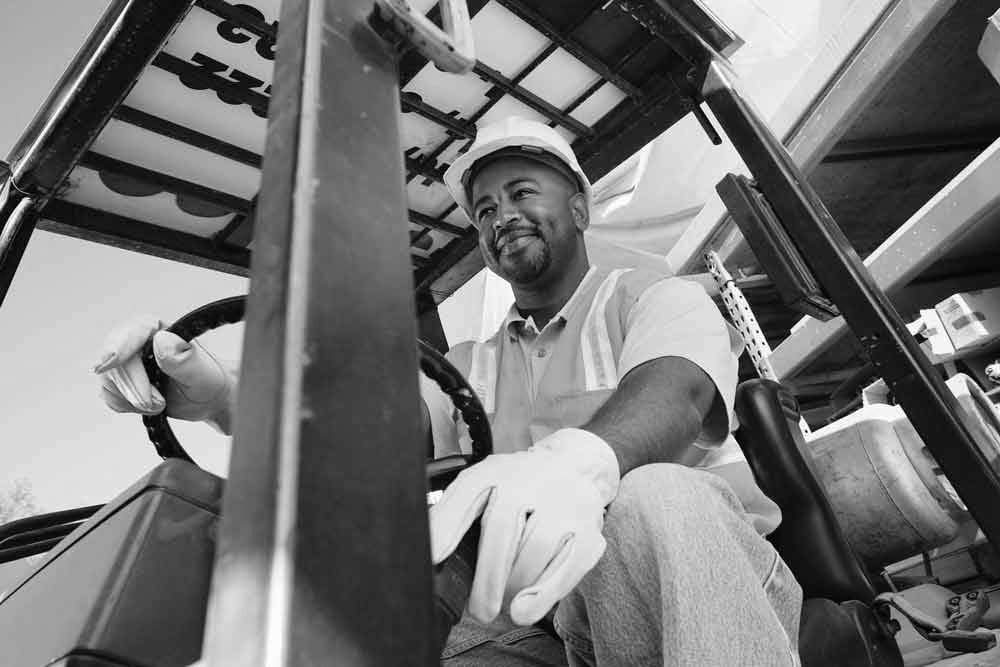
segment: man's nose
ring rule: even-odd
[[[499,231],[512,222],[517,220],[520,216],[519,212],[513,202],[507,201],[500,201],[498,213],[493,225],[495,231]]]

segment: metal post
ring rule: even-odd
[[[2,302],[25,251],[37,218],[33,199],[24,196],[15,190],[12,178],[8,175],[0,181],[0,304]]]
[[[414,435],[420,432],[415,315],[408,249],[403,157],[398,135],[398,84],[393,52],[368,25],[372,0],[284,0],[282,10],[252,264],[252,278],[232,454],[206,630],[205,655],[211,667],[259,665],[424,665],[439,662],[432,649],[430,556],[423,467],[425,447]]]
[[[716,62],[710,66],[703,91],[707,102],[752,173],[828,296],[840,309],[848,324],[863,346],[876,369],[891,388],[900,405],[992,544],[1000,546],[1000,515],[995,508],[1000,499],[1000,478],[990,465],[963,419],[967,417],[908,331],[887,297],[877,286],[839,227],[776,137],[737,90],[723,64]]]

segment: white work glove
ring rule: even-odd
[[[236,370],[233,364],[221,362],[195,341],[190,343],[171,333],[162,330],[165,325],[153,316],[140,316],[116,328],[108,335],[98,362],[92,370],[100,375],[100,388],[104,402],[115,412],[137,412],[143,414],[158,414],[166,408],[167,415],[178,419],[207,422],[224,433],[230,433],[231,401],[235,398]],[[165,397],[151,385],[140,358],[142,347],[152,335],[155,360],[168,377]]]
[[[582,429],[564,428],[537,442],[529,451],[492,455],[461,473],[429,511],[433,563],[437,564],[450,555],[475,519],[482,514],[480,545],[468,610],[480,622],[492,621],[509,599],[509,613],[514,622],[525,626],[536,622],[576,586],[603,554],[606,544],[601,533],[605,509],[615,497],[621,476],[616,455],[603,438]]]

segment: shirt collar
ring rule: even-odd
[[[587,294],[598,272],[598,268],[592,264],[570,298],[551,320],[566,322],[588,304]],[[506,332],[510,335],[516,334],[518,329],[526,324],[529,320],[520,314],[515,303],[510,308],[506,317],[503,322],[501,330]]]

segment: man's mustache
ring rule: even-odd
[[[502,247],[508,243],[512,236],[516,237],[520,236],[537,235],[537,226],[529,223],[516,223],[501,227],[495,231],[495,236],[492,244],[495,251],[499,252]]]

